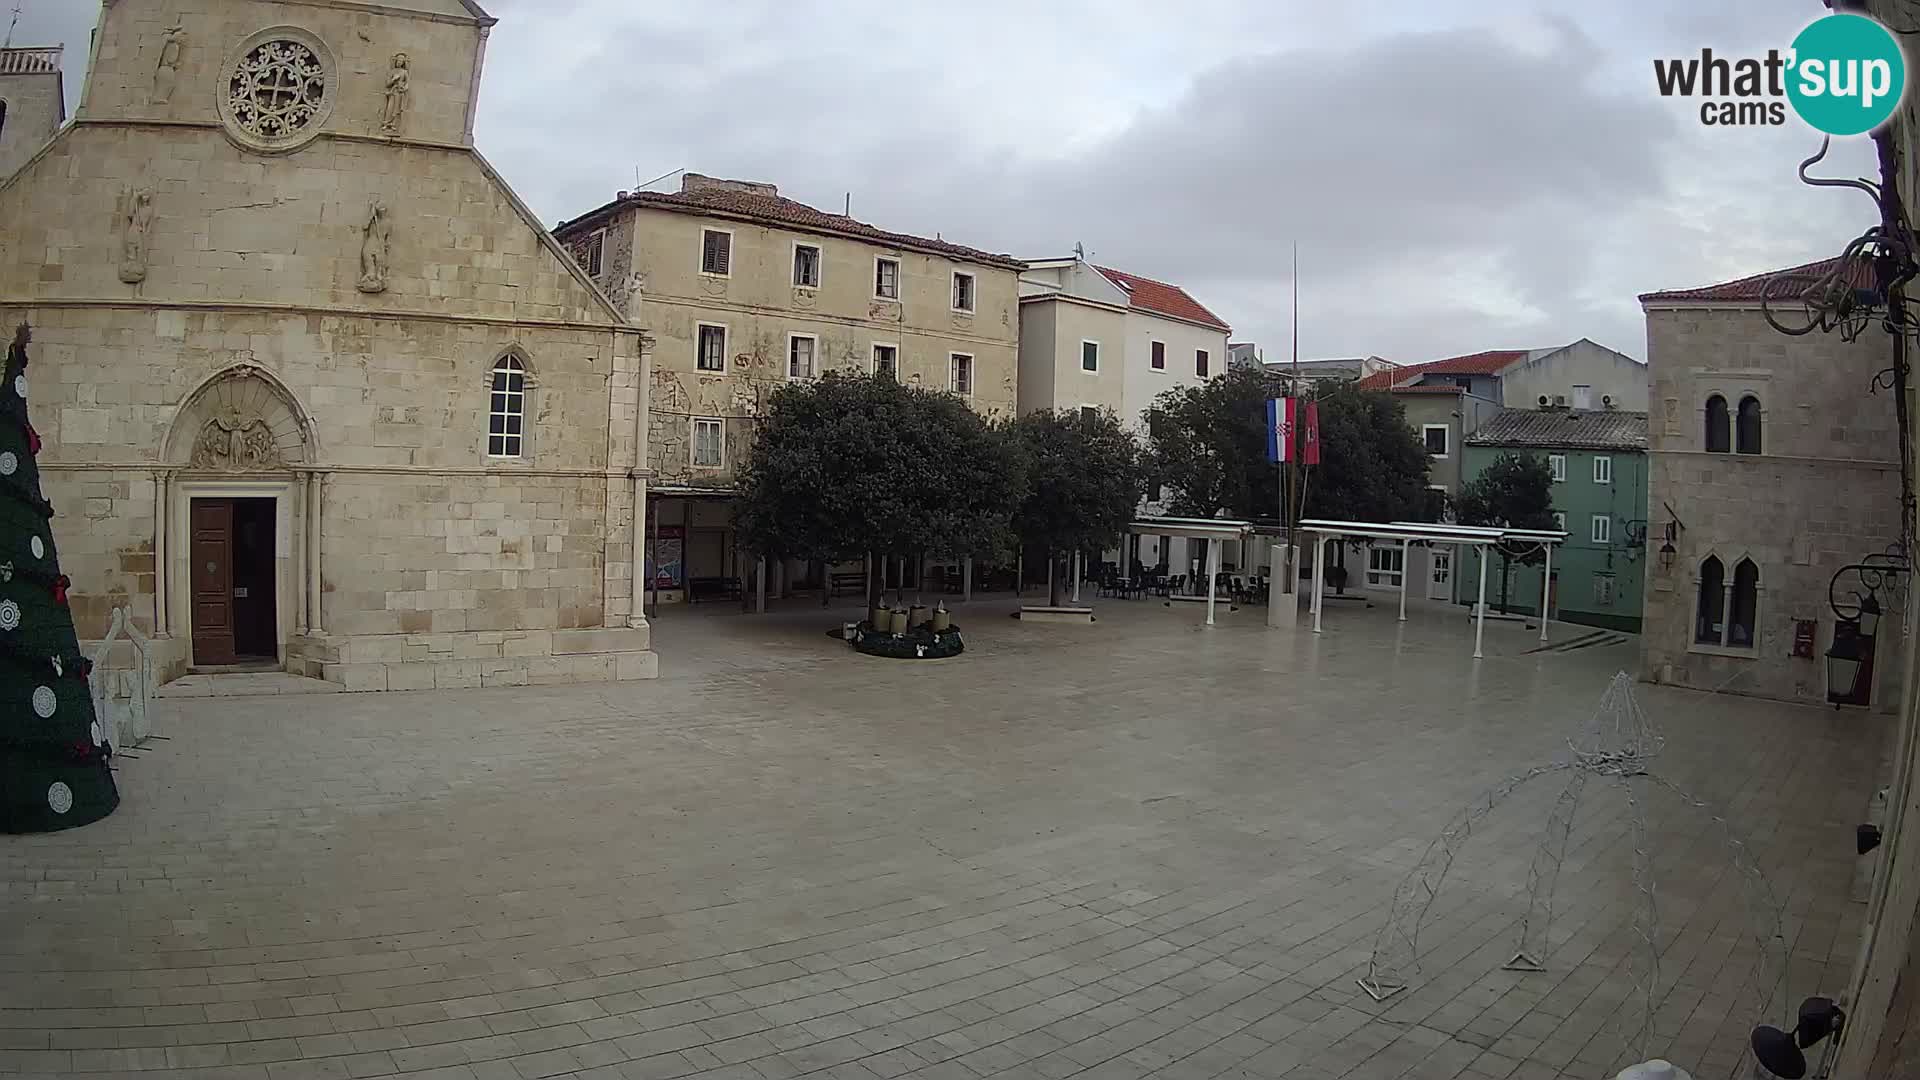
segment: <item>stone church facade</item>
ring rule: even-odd
[[[117,606],[154,637],[159,675],[250,661],[369,690],[645,678],[658,664],[631,588],[646,440],[642,339],[472,146],[475,99],[491,18],[468,0],[287,0],[106,0],[75,119],[0,188],[0,313],[35,329],[33,418],[47,444],[43,464],[81,636],[102,636]]]

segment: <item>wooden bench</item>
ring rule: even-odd
[[[692,577],[688,583],[688,602],[697,602],[704,598],[738,599],[742,594],[741,580],[736,577]]]
[[[864,593],[867,586],[867,575],[863,572],[840,572],[830,574],[829,583],[830,595],[837,596],[844,590],[849,590]]]

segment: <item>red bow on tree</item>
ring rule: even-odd
[[[63,574],[57,577],[52,585],[52,594],[57,604],[65,606],[68,602],[68,590],[71,584],[69,577]]]
[[[27,429],[30,453],[37,457],[42,447],[42,441],[40,437],[29,423]]]

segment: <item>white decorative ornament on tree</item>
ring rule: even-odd
[[[16,375],[14,386],[17,395],[24,400],[28,397],[28,385],[26,377],[23,373]]]
[[[62,782],[54,782],[47,791],[47,800],[49,808],[56,814],[66,814],[73,806],[73,794],[69,786]]]
[[[93,744],[97,746],[103,742],[103,732],[99,721],[94,721],[90,726],[90,733]]]
[[[0,452],[0,476],[11,476],[17,471],[18,463],[17,455],[10,451]]]
[[[30,538],[29,548],[32,555],[35,559],[42,559],[45,555],[44,543],[39,536],[36,535]]]
[[[55,712],[57,708],[57,699],[54,691],[49,687],[43,685],[36,688],[33,692],[31,699],[33,710],[37,716],[43,719],[50,718]]]
[[[49,658],[51,666],[57,679],[64,676],[64,666],[59,656],[56,655]]]
[[[21,610],[15,601],[8,599],[0,602],[0,630],[10,631],[15,629],[21,624]]]

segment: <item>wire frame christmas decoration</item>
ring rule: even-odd
[[[1524,788],[1547,776],[1563,777],[1562,786],[1538,836],[1526,881],[1527,909],[1519,925],[1515,953],[1503,968],[1524,973],[1548,971],[1557,888],[1574,822],[1590,782],[1620,790],[1628,810],[1635,902],[1632,921],[1634,944],[1625,961],[1631,988],[1627,1001],[1639,1018],[1627,1045],[1641,1059],[1647,1058],[1658,994],[1661,945],[1648,813],[1650,795],[1661,791],[1691,811],[1706,815],[1715,827],[1728,864],[1738,876],[1750,934],[1758,954],[1755,976],[1748,984],[1761,996],[1755,1011],[1764,1011],[1783,989],[1786,963],[1780,904],[1750,846],[1721,811],[1652,771],[1651,765],[1665,748],[1665,737],[1638,704],[1630,674],[1614,675],[1595,712],[1568,741],[1565,756],[1529,767],[1491,787],[1452,817],[1395,891],[1360,986],[1377,1002],[1408,988],[1419,969],[1419,932],[1456,858],[1489,814]]]

